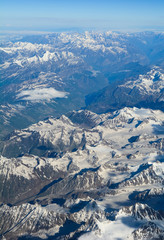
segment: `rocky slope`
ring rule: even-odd
[[[6,239],[104,239],[145,239],[162,239],[164,228],[163,190],[164,178],[163,146],[164,130],[163,124],[164,120],[164,113],[156,110],[132,108],[125,108],[111,113],[99,115],[86,110],[75,111],[57,119],[53,118],[33,124],[28,128],[13,132],[4,143],[0,164],[0,198],[1,238]]]
[[[87,109],[100,113],[116,110],[126,106],[131,107],[135,106],[137,107],[141,107],[155,109],[159,109],[164,111],[164,99],[163,95],[164,91],[164,74],[163,70],[159,69],[158,67],[154,67],[152,70],[143,75],[140,75],[138,79],[128,80],[125,83],[116,85],[115,84],[111,84],[102,90],[99,91],[86,97],[86,101]]]

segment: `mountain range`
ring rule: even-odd
[[[71,113],[69,117],[63,115],[59,119],[51,118],[33,125],[28,128],[14,131],[4,143],[0,164],[0,174],[1,178],[0,195],[1,206],[0,210],[1,222],[1,235],[6,239],[40,239],[44,238],[53,239],[118,239],[121,235],[123,239],[156,239],[162,239],[164,232],[163,220],[164,216],[163,202],[164,198],[164,165],[163,161],[164,115],[162,111],[134,108],[126,108],[114,112],[100,115],[86,110],[75,111]]]
[[[104,32],[86,32],[84,33],[60,33],[32,36],[21,36],[11,38],[7,41],[0,41],[0,68],[1,72],[0,87],[0,239],[7,240],[40,240],[44,239],[53,240],[95,240],[99,239],[108,240],[164,240],[164,101],[164,34],[152,32],[132,33]]]
[[[123,84],[127,81],[131,81],[139,79],[141,75],[148,74],[153,70],[155,66],[159,67],[159,71],[163,74],[164,60],[163,62],[164,52],[164,37],[163,33],[146,32],[140,33],[128,33],[106,32],[103,33],[89,32],[83,33],[58,33],[35,36],[21,36],[0,42],[0,52],[1,56],[0,65],[1,76],[0,113],[1,117],[0,122],[0,128],[1,132],[0,137],[2,139],[9,133],[15,129],[20,129],[51,116],[58,117],[70,111],[84,108],[89,105],[88,109],[91,109],[96,97],[94,92],[100,91],[100,103],[104,98],[105,90],[108,94],[110,88],[115,89],[114,85]],[[110,109],[116,110],[121,104],[118,107],[110,106],[106,99],[107,106],[103,111]],[[132,107],[134,102],[133,97],[134,93],[130,98],[131,104],[128,105]],[[94,111],[103,112],[98,110],[93,106]],[[111,104],[117,105],[117,100]],[[145,107],[143,103],[137,106]],[[120,93],[117,89],[116,95]],[[122,106],[127,104],[127,100]],[[126,85],[126,91],[128,90]]]

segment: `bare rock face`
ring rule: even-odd
[[[55,213],[55,211],[48,211],[47,209],[37,205],[23,204],[19,206],[10,207],[6,205],[3,205],[0,210],[1,218],[1,234],[3,235],[7,234],[7,232],[11,233],[12,232],[18,234],[16,235],[21,235],[21,233],[28,232],[36,232],[43,229],[47,230],[57,225],[58,227],[64,223],[66,219],[65,215],[61,213]]]
[[[145,219],[149,221],[154,220],[162,220],[164,219],[164,215],[158,212],[151,208],[147,205],[143,204],[140,204],[136,203],[135,205],[128,207],[123,207],[121,211],[136,218],[137,219],[145,220],[143,219]]]
[[[147,189],[147,190],[136,193],[135,193],[130,197],[136,200],[142,200],[140,201],[144,200],[149,199],[156,197],[163,197],[164,195],[164,188],[154,188],[150,189]]]
[[[32,125],[31,127],[22,131],[17,131],[11,135],[9,139],[4,146],[2,154],[7,157],[12,157],[10,156],[16,157],[23,154],[28,153],[42,156],[42,155],[46,156],[50,153],[55,156],[63,152],[70,151],[77,149],[81,146],[82,147],[84,145],[85,141],[83,130],[73,125],[73,123],[65,116],[63,116],[59,119],[50,119],[46,121],[42,121],[37,124]]]
[[[75,208],[70,213],[63,211],[65,209],[56,204],[53,204],[42,207],[37,204],[33,205],[29,204],[24,204],[17,206],[9,207],[11,206],[5,205],[1,206],[0,210],[1,224],[0,222],[1,229],[0,236],[3,236],[9,239],[17,238],[19,236],[24,235],[25,239],[31,236],[32,239],[38,236],[38,237],[45,238],[45,236],[54,236],[55,239],[60,239],[60,237],[70,238],[75,235],[87,229],[93,230],[98,229],[97,220],[106,220],[107,214],[98,207],[96,203],[92,201],[88,201],[81,209]],[[67,228],[69,224],[70,229],[68,228],[66,232],[60,233],[60,228]],[[71,223],[74,227],[72,228]]]
[[[119,185],[120,187],[123,186],[134,186],[148,184],[159,183],[163,184],[163,176],[157,173],[161,171],[161,165],[164,165],[160,163],[156,163],[154,164],[153,164],[145,170],[141,171],[141,172],[134,175],[135,176],[131,178],[127,180],[126,180]]]
[[[132,233],[132,238],[135,240],[162,240],[164,237],[164,231],[162,229],[158,228],[156,224],[151,222],[148,222],[148,223],[136,230]]]

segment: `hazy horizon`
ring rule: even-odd
[[[8,0],[2,3],[1,2],[0,32],[18,32],[22,31],[47,32],[76,31],[81,31],[90,30],[97,31],[101,30],[106,31],[106,30],[117,31],[164,31],[164,15],[163,11],[164,7],[164,2],[161,0],[153,1],[155,0],[145,1],[133,1],[127,0],[123,1],[119,0],[112,1],[102,0],[103,1],[94,0],[86,1],[88,0],[78,1],[72,0],[68,1],[64,0],[58,1],[49,0],[45,1],[44,0],[24,1],[16,0],[14,1]]]

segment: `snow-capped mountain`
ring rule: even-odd
[[[59,118],[53,118],[33,124],[29,128],[14,131],[4,143],[0,164],[0,177],[2,181],[0,188],[0,200],[2,204],[0,208],[1,224],[1,237],[8,239],[34,239],[38,237],[38,239],[119,239],[153,239],[163,237],[164,225],[163,198],[164,171],[163,152],[163,144],[160,140],[164,138],[164,113],[158,110],[131,108],[125,108],[114,112],[100,115],[86,110],[75,111]]]
[[[121,85],[127,80],[131,80],[144,74],[152,68],[152,66],[156,65],[163,69],[163,57],[164,35],[161,33],[126,33],[106,32],[102,33],[87,32],[83,33],[60,33],[37,36],[23,36],[9,41],[1,42],[0,47],[1,58],[0,63],[1,78],[0,103],[1,103],[0,110],[1,118],[0,125],[2,138],[8,134],[11,130],[23,128],[51,116],[59,116],[75,109],[79,109],[85,106],[85,96],[106,87],[110,83],[119,81]],[[158,86],[156,83],[156,87],[151,88],[156,97],[155,90],[159,95]],[[125,98],[123,93],[119,91],[119,100]],[[163,102],[162,94],[160,98],[159,109]],[[149,90],[150,96],[145,95],[145,99],[152,97]],[[155,78],[159,80],[158,73]],[[98,103],[91,98],[92,102]],[[125,105],[120,106],[120,108],[124,107]],[[147,86],[150,85],[150,80]],[[100,103],[98,108],[101,108]],[[20,105],[20,108],[15,107]],[[113,107],[110,109],[117,109]]]
[[[156,109],[164,110],[164,75],[162,70],[155,66],[152,70],[143,75],[139,75],[138,79],[134,79],[118,85],[112,84],[100,91],[93,94],[87,96],[86,100],[87,108],[88,109],[95,111],[99,113],[119,109],[126,106],[132,107],[132,106],[149,108]]]
[[[0,239],[7,240],[75,239],[84,240],[99,239],[116,240],[120,239],[143,240],[164,239],[164,153],[164,60],[164,34],[149,32],[142,33],[90,32],[83,33],[59,33],[36,36],[25,36],[0,42],[0,68],[1,72],[0,91],[0,218]]]

